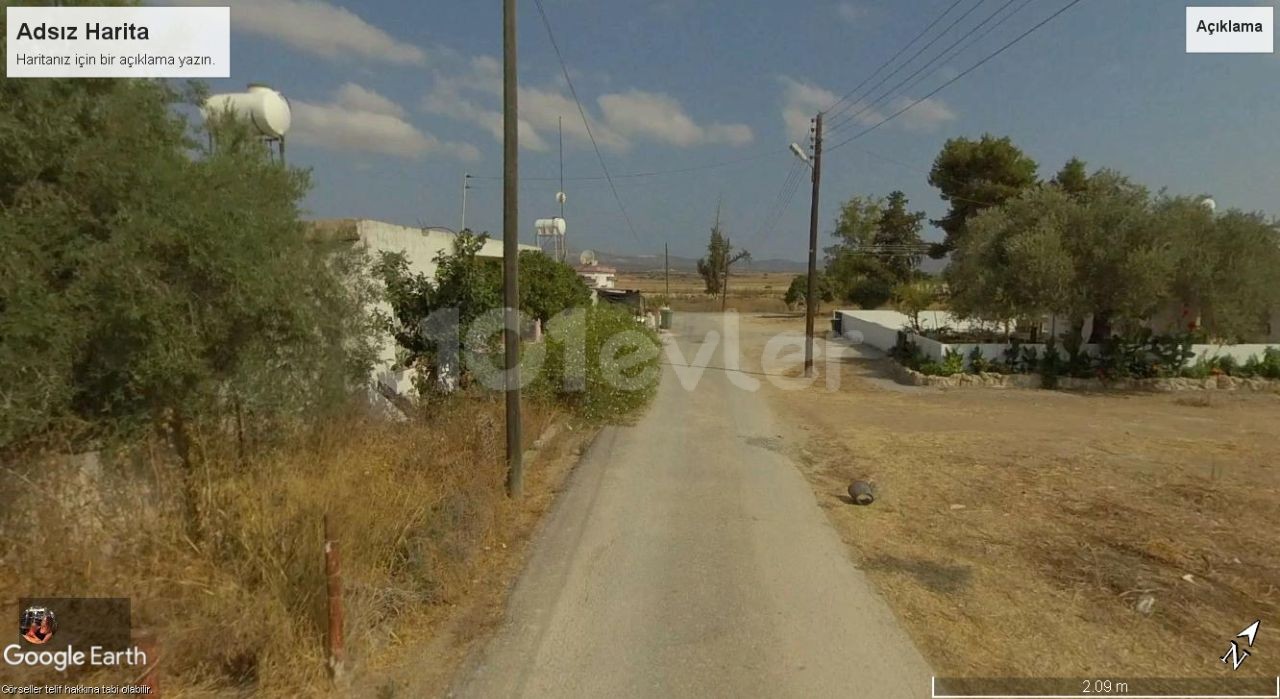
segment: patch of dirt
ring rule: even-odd
[[[857,360],[841,364],[840,389],[828,392],[821,377],[806,391],[764,391],[780,416],[794,426],[791,452],[854,558],[876,584],[941,677],[1057,677],[1088,676],[1169,677],[1280,676],[1280,653],[1257,652],[1234,673],[1219,660],[1235,634],[1257,619],[1280,635],[1280,395],[1216,395],[1207,402],[1174,395],[1070,394],[1049,391],[966,389],[904,393],[877,387],[878,366]],[[744,348],[748,364],[770,333],[803,328],[793,320],[744,318]],[[846,504],[845,489],[854,478],[875,481],[878,500],[865,508]]]

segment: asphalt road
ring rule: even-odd
[[[692,392],[667,365],[656,402],[635,425],[605,429],[587,452],[534,543],[530,563],[517,584],[503,626],[455,684],[456,696],[487,697],[929,697],[930,670],[825,518],[807,481],[786,456],[788,438],[763,396],[732,384],[720,344]],[[719,315],[678,314],[674,338],[687,361],[692,361],[707,330],[721,328]]]

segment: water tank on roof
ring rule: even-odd
[[[563,218],[556,217],[551,219],[539,219],[535,221],[535,228],[539,235],[549,236],[558,235],[564,235],[566,232],[566,224]]]
[[[229,108],[234,113],[249,120],[264,138],[281,139],[291,126],[291,109],[288,100],[279,92],[267,86],[259,84],[250,84],[246,92],[211,95],[205,102],[204,111],[206,118]]]

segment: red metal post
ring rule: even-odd
[[[341,563],[338,543],[329,515],[324,516],[324,548],[328,603],[328,632],[327,636],[328,662],[331,678],[336,681],[341,679],[344,671],[345,655],[343,636],[344,619],[342,598]]]

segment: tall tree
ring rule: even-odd
[[[909,281],[919,264],[922,255],[917,251],[923,244],[920,234],[925,216],[925,212],[909,212],[907,196],[902,191],[894,191],[887,198],[878,220],[874,237],[874,244],[881,249],[877,254],[883,264],[899,282]]]
[[[697,270],[704,280],[706,293],[713,296],[723,294],[729,267],[738,260],[751,257],[745,250],[735,255],[721,225],[721,208],[718,206],[708,245],[708,255],[697,262]]]
[[[875,308],[888,301],[895,283],[893,274],[871,250],[875,244],[885,207],[884,199],[855,195],[843,204],[833,234],[837,242],[826,249],[826,275],[830,281],[834,295],[865,308]]]
[[[1051,185],[1072,196],[1082,196],[1088,191],[1089,179],[1085,162],[1073,156],[1058,172],[1051,181]]]
[[[967,221],[984,209],[1002,204],[1037,184],[1037,163],[1020,150],[1008,137],[998,138],[985,133],[978,141],[965,138],[949,139],[935,160],[928,181],[940,190],[941,197],[950,203],[950,209],[944,218],[931,222],[944,230],[945,240],[931,251],[931,257],[940,258],[955,250],[965,233]]]

